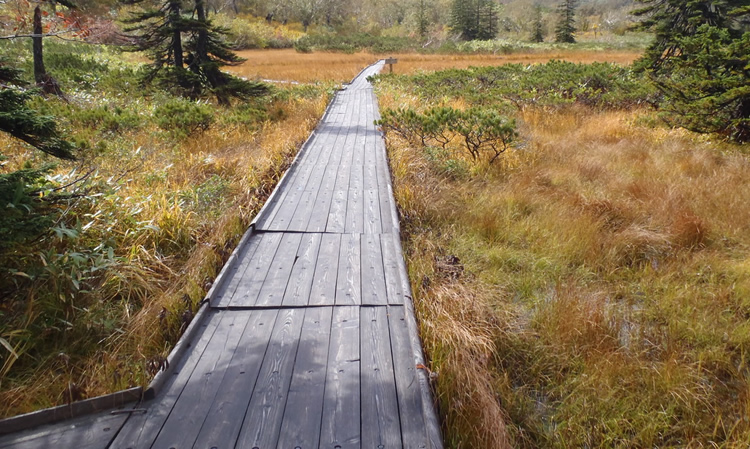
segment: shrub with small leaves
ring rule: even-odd
[[[195,132],[204,131],[208,129],[214,120],[212,109],[207,105],[199,102],[193,102],[186,100],[174,99],[156,108],[154,112],[157,125],[162,129],[169,132],[178,137],[186,137]]]

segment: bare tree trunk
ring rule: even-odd
[[[177,1],[172,1],[169,6],[170,10],[170,20],[173,26],[173,30],[172,47],[174,63],[175,67],[180,68],[184,68],[183,55],[183,51],[181,39],[181,32],[177,22],[180,16],[180,3]]]
[[[43,84],[45,81],[47,76],[43,59],[43,37],[42,39],[43,30],[41,18],[41,10],[40,6],[35,6],[33,18],[33,32],[34,36],[32,37],[33,47],[33,55],[34,77],[37,84]]]

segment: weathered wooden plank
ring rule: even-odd
[[[346,233],[364,233],[364,194],[362,190],[352,190],[354,189],[348,191],[345,230]]]
[[[321,238],[320,248],[316,262],[312,286],[310,294],[309,305],[334,305],[336,298],[336,290],[340,255],[341,239],[341,234],[323,234]]]
[[[86,415],[74,418],[58,423],[46,425],[15,433],[0,436],[0,448],[5,449],[73,448],[94,449],[103,449],[108,446],[128,417],[128,414],[111,414],[109,410],[92,415]],[[132,408],[131,404],[128,408]]]
[[[384,272],[384,276],[388,300],[388,304],[403,304],[404,298],[404,294],[403,287],[404,283],[401,278],[401,271],[398,258],[402,258],[402,254],[395,244],[395,240],[401,237],[397,234],[383,234],[381,237],[381,247],[383,256]]]
[[[262,287],[282,238],[282,233],[263,233],[261,241],[242,278],[239,283],[234,295],[231,297],[228,305],[235,307],[250,307],[255,305],[259,293]]]
[[[386,307],[362,307],[360,320],[361,332],[361,391],[362,444],[363,448],[399,448],[402,444],[399,417],[399,413],[389,334],[387,311]]]
[[[44,409],[20,415],[13,416],[8,418],[0,419],[0,435],[22,432],[42,426],[47,426],[64,420],[68,420],[82,416],[91,416],[103,410],[115,409],[127,404],[136,402],[142,399],[143,387],[134,387],[128,389],[59,406]],[[63,429],[67,424],[60,424]]]
[[[186,354],[172,374],[172,379],[168,380],[157,398],[141,404],[139,408],[147,408],[147,413],[135,414],[129,418],[111,445],[110,449],[121,449],[150,447],[158,434],[183,390],[194,369],[217,328],[221,320],[220,311],[212,311],[201,326],[194,344],[194,349]]]
[[[374,130],[368,130],[364,142],[364,160],[363,187],[365,190],[374,189],[378,189],[379,177],[378,171],[379,169],[378,155],[376,153],[377,149],[374,140],[379,137]]]
[[[338,272],[335,305],[358,305],[362,303],[361,292],[361,249],[360,244],[361,238],[360,234],[343,234],[341,237]]]
[[[319,190],[317,194],[313,208],[310,214],[310,218],[307,227],[307,232],[325,232],[329,216],[333,194],[333,192],[329,190]]]
[[[389,302],[385,282],[383,254],[381,248],[381,239],[379,235],[375,234],[366,234],[361,237],[361,253],[362,305],[385,305]]]
[[[277,447],[282,448],[317,448],[320,439],[323,408],[324,391],[329,345],[332,322],[332,307],[322,307],[320,308],[308,308],[306,312],[292,378],[281,428],[280,438]]]
[[[207,416],[208,405],[212,403],[216,395],[226,373],[226,367],[230,362],[245,328],[249,317],[247,313],[238,312],[234,313],[222,313],[222,318],[207,347],[195,368],[152,446],[157,447],[172,448],[192,447]]]
[[[363,206],[364,222],[364,234],[380,234],[382,231],[382,222],[380,208],[380,202],[379,193],[377,189],[364,190],[364,202]]]
[[[228,306],[255,253],[262,239],[262,235],[258,234],[253,234],[243,247],[239,249],[238,259],[234,266],[224,275],[229,278],[211,300],[211,307],[224,307]]]
[[[333,322],[331,330],[328,365],[326,378],[321,429],[320,448],[331,449],[359,449],[361,432],[360,407],[360,312],[359,307],[335,307],[333,313]]]
[[[287,230],[299,203],[302,192],[301,190],[290,189],[285,191],[285,194],[273,216],[266,220],[262,227],[257,228],[260,230],[281,231]]]
[[[273,448],[277,446],[282,418],[291,380],[304,317],[304,309],[282,309],[277,319],[254,392],[249,405],[236,446],[240,448]]]
[[[326,231],[330,233],[343,233],[346,228],[346,220],[348,193],[347,191],[338,190],[334,190],[326,227]]]
[[[282,302],[298,252],[303,234],[293,233],[284,233],[277,251],[259,293],[255,306],[262,307],[281,306]]]
[[[403,447],[407,449],[420,449],[430,447],[425,424],[420,386],[416,371],[416,365],[403,306],[390,306],[388,316],[395,377],[399,409]]]
[[[312,288],[314,275],[322,238],[322,234],[307,234],[302,237],[294,264],[282,302],[283,306],[305,306],[309,304]]]
[[[257,381],[262,364],[278,314],[278,310],[254,310],[252,311],[232,311],[233,314],[245,314],[249,316],[247,325],[238,344],[233,357],[227,368],[220,387],[212,403],[207,405],[207,417],[201,428],[193,447],[198,448],[234,448]]]
[[[317,191],[304,190],[301,194],[297,207],[292,216],[287,228],[288,231],[303,232],[307,231],[309,222],[313,213],[315,205],[315,200],[317,195]]]

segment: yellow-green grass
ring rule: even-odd
[[[41,281],[32,285],[24,296],[3,304],[7,313],[21,306],[29,320],[44,313],[46,307],[65,307],[66,320],[75,324],[57,341],[33,349],[33,360],[25,358],[0,380],[0,416],[8,416],[149,383],[251,220],[324,111],[328,98],[321,89],[318,95],[290,95],[288,99],[275,100],[267,109],[275,118],[254,130],[217,120],[209,130],[186,137],[173,136],[151,125],[116,136],[110,149],[100,153],[92,150],[83,153],[83,159],[74,163],[61,163],[56,173],[65,174],[75,167],[81,174],[93,169],[98,180],[110,187],[89,204],[84,201],[75,206],[87,230],[80,236],[92,245],[111,244],[118,261],[92,290],[61,298],[59,305],[39,300]],[[3,137],[8,170],[39,158],[39,154]],[[13,335],[3,335],[22,355],[26,348],[22,342],[44,337],[18,327]]]
[[[606,112],[570,107],[545,110],[531,108],[519,113],[520,144],[493,167],[468,165],[468,174],[445,176],[444,161],[393,137],[388,143],[413,290],[426,351],[438,376],[436,384],[448,447],[746,447],[750,437],[750,388],[747,358],[750,347],[750,185],[748,151],[685,132],[644,126],[646,111]],[[405,107],[405,98],[384,85],[379,94],[381,107]]]

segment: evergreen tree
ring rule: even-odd
[[[496,36],[498,29],[498,7],[494,0],[454,0],[451,12],[451,25],[454,30],[460,32],[463,40],[487,40],[492,39]]]
[[[738,142],[750,142],[750,28],[750,6],[746,0],[722,0],[715,2],[688,0],[637,0],[647,6],[633,13],[644,18],[637,28],[654,31],[655,40],[635,66],[645,72],[664,95],[660,105],[670,123],[698,132],[716,132]]]
[[[232,52],[225,40],[226,30],[211,23],[206,14],[205,0],[196,0],[186,12],[180,0],[166,0],[133,15],[123,21],[130,25],[125,31],[133,33],[137,43],[131,50],[148,52],[153,62],[151,70],[146,80],[156,80],[167,87],[173,87],[182,95],[192,98],[197,98],[208,93],[214,94],[221,105],[229,105],[231,96],[243,99],[266,94],[269,90],[268,86],[262,83],[246,81],[221,71],[221,67],[238,64],[245,61]],[[132,3],[141,4],[148,0],[124,0]]]
[[[39,196],[40,187],[46,183],[44,176],[54,167],[48,164],[38,169],[28,168],[0,174],[0,206],[4,210],[0,215],[0,259],[4,251],[37,236],[49,227],[59,212],[55,202],[62,199],[58,196]],[[9,65],[7,60],[0,58],[0,130],[50,155],[64,159],[74,159],[74,145],[63,139],[53,117],[40,115],[26,104],[34,93],[23,88],[25,84],[20,77],[20,71]],[[0,152],[0,161],[5,158]]]
[[[558,6],[558,12],[559,16],[558,23],[555,30],[555,42],[562,43],[576,43],[574,34],[577,30],[575,26],[575,10],[577,6],[577,0],[563,0]]]
[[[532,27],[532,32],[531,41],[537,43],[544,42],[544,25],[542,19],[542,10],[541,5],[537,4],[534,8],[534,15]]]
[[[716,1],[700,0],[635,0],[645,6],[632,12],[635,16],[643,18],[634,28],[653,32],[655,36],[654,40],[638,63],[638,67],[658,70],[664,62],[681,53],[679,42],[682,38],[694,35],[699,27],[704,24],[726,30],[731,38],[739,38],[746,29],[750,15],[750,6],[746,0],[720,0]]]
[[[417,27],[419,35],[422,40],[426,39],[428,31],[429,23],[427,7],[427,0],[419,0],[417,7]]]

